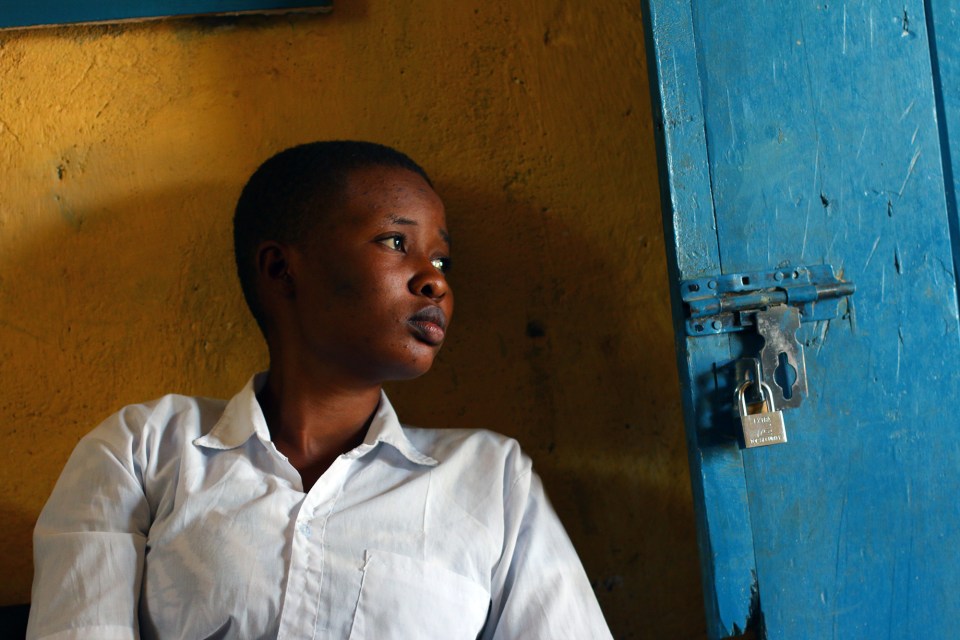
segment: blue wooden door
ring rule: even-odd
[[[771,638],[960,638],[960,398],[960,344],[955,266],[957,173],[950,158],[960,158],[960,35],[957,12],[947,0],[864,0],[860,2],[730,0],[645,0],[652,83],[657,104],[664,209],[681,378],[710,638],[721,638],[752,628]],[[797,336],[804,345],[808,392],[800,406],[783,411],[789,443],[748,449],[736,437],[739,422],[732,412],[736,359],[752,355],[758,344],[749,331],[687,336],[680,283],[695,279],[810,265],[831,265],[842,279],[856,284],[856,294],[839,304],[836,318],[803,323]]]

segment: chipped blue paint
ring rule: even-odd
[[[941,0],[928,11],[921,0],[844,3],[699,0],[693,3],[648,0],[648,40],[656,72],[653,81],[663,119],[661,143],[665,214],[674,304],[679,305],[679,280],[800,264],[832,264],[858,287],[856,297],[841,306],[842,317],[804,326],[809,397],[802,407],[784,413],[790,443],[740,452],[727,446],[722,434],[737,427],[730,415],[730,359],[758,348],[745,333],[685,339],[681,314],[676,319],[695,498],[701,535],[709,636],[716,639],[740,629],[758,605],[768,639],[953,637],[960,626],[960,601],[952,595],[960,576],[960,560],[951,550],[960,547],[960,431],[951,404],[960,389],[960,344],[951,227],[955,231],[957,178],[950,159],[960,157],[960,31],[954,10]],[[755,570],[759,599],[749,598],[750,570]],[[940,130],[934,78],[942,87]],[[943,47],[928,42],[928,19]]]
[[[223,13],[234,13],[302,9],[310,7],[319,8],[329,8],[333,0],[141,0],[137,1],[123,0],[71,0],[67,2],[60,0],[0,0],[0,28],[23,27],[44,25],[112,21],[159,17]]]
[[[729,431],[717,427],[713,418],[715,402],[709,390],[729,386],[724,368],[714,372],[714,363],[734,360],[727,337],[678,344],[678,364],[701,559],[701,570],[709,637],[722,637],[730,631],[746,628],[753,598],[755,567],[741,451]],[[720,272],[718,244],[706,154],[704,121],[689,5],[672,2],[650,2],[645,13],[646,42],[656,69],[651,69],[652,87],[656,112],[663,113],[657,143],[659,148],[662,198],[664,204],[669,273],[674,291],[681,281]],[[675,325],[683,326],[684,315],[679,294],[672,296]]]

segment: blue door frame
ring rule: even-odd
[[[0,0],[0,28],[18,28],[77,23],[108,22],[169,17],[217,14],[260,13],[282,11],[327,11],[331,9],[332,0],[71,0],[67,2],[60,0]]]
[[[960,391],[960,346],[955,271],[957,177],[950,159],[960,157],[960,55],[957,11],[944,2],[876,0],[857,3],[645,0],[647,39],[658,132],[663,207],[685,421],[698,530],[709,637],[720,639],[752,627],[768,638],[953,638],[960,628],[960,599],[953,596],[960,574],[960,468],[960,418],[951,406]],[[833,320],[805,323],[797,335],[805,347],[809,394],[800,407],[784,410],[789,443],[743,450],[733,406],[735,360],[754,355],[758,343],[748,332],[687,337],[681,281],[779,267],[828,264],[858,288]]]

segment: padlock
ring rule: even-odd
[[[736,393],[736,399],[742,426],[745,446],[749,448],[786,443],[787,437],[782,412],[774,409],[773,400],[773,394],[769,386],[763,382],[759,382],[761,391],[760,395],[764,406],[764,411],[756,414],[748,414],[745,393],[746,389],[756,382],[748,380],[738,387]]]

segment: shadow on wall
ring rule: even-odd
[[[662,244],[651,242],[652,283],[623,266],[644,258],[619,254],[615,245],[601,246],[587,237],[586,228],[569,224],[571,217],[459,185],[438,183],[437,189],[446,204],[454,246],[451,279],[456,295],[456,310],[449,338],[432,372],[418,381],[390,386],[390,393],[405,422],[427,426],[487,428],[515,437],[530,456],[582,559],[616,638],[696,638],[705,636],[696,545],[682,422],[678,405],[671,325],[649,320],[670,315],[658,274],[663,268]],[[659,616],[640,619],[636,611],[657,611]],[[571,219],[582,221],[590,212],[580,212]]]
[[[0,520],[3,524],[5,546],[0,558],[0,573],[5,576],[28,575],[32,569],[32,558],[30,538],[34,524],[35,516],[32,512],[18,506],[4,503],[0,505]],[[14,639],[25,637],[29,605],[0,606],[0,637]]]
[[[617,637],[702,637],[702,609],[681,422],[668,418],[678,412],[670,396],[660,397],[665,376],[672,381],[672,336],[662,327],[644,326],[643,295],[608,276],[623,269],[608,263],[619,258],[547,212],[455,185],[441,184],[455,246],[453,281],[458,301],[451,337],[433,371],[419,381],[395,385],[390,390],[405,422],[430,426],[491,428],[517,438],[531,456],[579,552]],[[31,433],[27,467],[47,470],[43,477],[55,478],[78,438],[120,406],[173,391],[228,397],[262,358],[259,337],[240,298],[234,274],[229,221],[235,195],[225,184],[197,184],[84,207],[70,206],[19,249],[2,295],[5,329],[19,335],[5,364],[5,402],[44,410],[14,416],[15,427]],[[30,556],[31,514],[14,510],[4,513],[6,552],[0,555],[0,571],[23,575]],[[661,619],[637,620],[632,611],[663,611]],[[52,486],[43,482],[30,490],[45,498]]]

